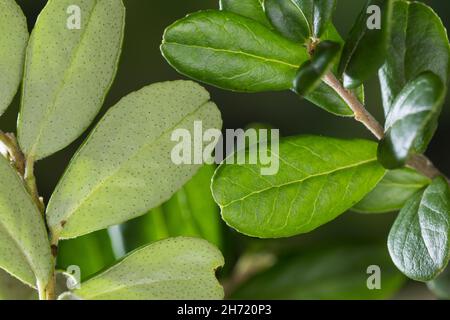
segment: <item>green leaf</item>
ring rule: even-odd
[[[112,246],[111,240],[108,234],[107,230],[102,230],[74,239],[62,241],[58,244],[57,269],[66,270],[71,266],[76,266],[80,268],[81,275],[80,273],[81,280],[87,279],[89,277],[115,262],[115,257]]]
[[[12,101],[18,89],[22,77],[22,73],[25,56],[25,50],[28,40],[28,32],[26,19],[21,9],[14,0],[4,0],[0,2],[0,28],[1,32],[0,43],[0,117]]]
[[[386,62],[380,70],[379,77],[382,91],[384,111],[387,115],[398,94],[403,90],[404,86],[425,71],[430,71],[439,76],[443,84],[447,85],[450,71],[449,59],[450,55],[449,43],[446,30],[437,14],[429,7],[423,3],[398,0],[394,2],[394,7],[391,37],[389,42],[388,53]]]
[[[265,14],[262,3],[263,0],[220,0],[220,9],[224,11],[229,11],[241,15],[245,17],[250,18],[263,24],[267,27],[271,28],[271,25]]]
[[[410,198],[430,184],[431,180],[416,171],[416,170],[408,168],[402,168],[390,171],[389,171],[374,189],[360,202],[351,209],[355,211],[363,213],[382,213],[400,210]]]
[[[353,206],[372,190],[384,175],[385,171],[376,161],[376,144],[368,141],[360,140],[344,140],[312,136],[302,136],[283,139],[279,146],[279,152],[273,148],[270,150],[273,168],[279,162],[279,169],[276,174],[263,176],[260,169],[266,166],[245,164],[222,164],[216,171],[212,184],[213,195],[222,210],[222,217],[231,226],[242,233],[262,238],[271,238],[286,237],[308,232],[332,220]]]
[[[368,245],[344,245],[344,246],[310,250],[281,257],[273,267],[255,276],[245,283],[232,295],[232,299],[293,299],[324,300],[371,299],[388,299],[400,289],[404,282],[404,277],[399,273],[391,262],[384,246]],[[372,272],[368,273],[368,267],[374,265],[380,267],[381,275],[381,289],[370,290],[367,285]]]
[[[47,283],[50,276],[52,265],[52,261],[47,233],[42,216],[34,202],[32,200],[24,186],[23,182],[19,176],[4,157],[0,155],[0,263],[0,267],[30,286],[42,288]]]
[[[335,7],[335,0],[264,0],[264,7],[267,15],[273,26],[285,37],[294,41],[302,43],[311,38],[311,37],[318,38],[324,33],[332,17]]]
[[[412,153],[416,152],[421,153],[426,150],[420,149],[415,149],[419,141],[422,146],[424,140],[430,141],[430,129],[435,128],[445,95],[445,88],[439,77],[430,72],[425,72],[407,84],[397,97],[387,116],[385,127],[386,134],[385,138],[381,141],[378,150],[378,157],[380,162],[387,168],[392,169],[400,167],[404,165]]]
[[[319,43],[315,49],[312,59],[306,62],[300,67],[294,80],[293,88],[296,93],[302,96],[309,93],[315,89],[321,82],[322,77],[330,70],[333,65],[333,63],[340,52],[340,48],[339,44],[331,41],[324,41]]]
[[[440,177],[435,179],[432,183],[424,192],[420,192],[410,199],[401,211],[394,224],[390,232],[388,240],[388,248],[391,256],[396,266],[406,275],[410,278],[419,281],[428,281],[433,279],[444,270],[450,257],[450,246],[449,242],[450,230],[450,190],[447,181]]]
[[[174,81],[154,84],[130,94],[109,110],[74,157],[49,202],[47,210],[47,221],[54,235],[64,239],[76,237],[120,223],[142,215],[167,200],[195,174],[200,165],[176,165],[171,158],[172,149],[179,144],[170,139],[174,130],[180,129],[194,136],[194,121],[202,121],[203,131],[212,128],[221,129],[221,120],[220,113],[215,104],[210,101],[209,93],[199,85],[190,81]],[[211,144],[203,141],[203,146]]]
[[[222,299],[224,294],[222,289],[215,276],[215,271],[224,264],[222,255],[216,248],[204,240],[180,237],[163,240],[134,251],[120,262],[104,272],[81,284],[81,288],[74,291],[73,295],[78,298],[92,300],[146,300],[155,299],[162,300],[169,299],[173,300],[210,299]]]
[[[393,4],[394,0],[368,0],[366,5],[363,9],[353,27],[346,41],[343,52],[339,69],[339,73],[343,74],[344,84],[347,88],[356,88],[378,71],[385,61],[390,34],[392,19]],[[376,6],[381,10],[379,18],[379,26],[376,25],[377,12],[371,12],[372,6]]]
[[[130,251],[145,244],[170,237],[183,236],[199,237],[207,240],[218,248],[222,248],[221,222],[219,210],[211,195],[210,186],[210,182],[215,170],[215,166],[211,165],[204,165],[193,178],[176,193],[172,197],[172,198],[161,206],[152,210],[147,214],[128,222],[121,226],[125,249]]]
[[[314,34],[313,34],[315,38],[320,38],[327,28],[332,19],[333,14],[336,6],[336,0],[313,0],[313,26]]]
[[[290,89],[297,70],[302,63],[308,59],[306,49],[282,37],[255,21],[229,12],[219,11],[204,11],[189,15],[173,24],[166,29],[161,49],[164,56],[171,65],[179,72],[200,81],[225,89],[246,92],[254,92]]]
[[[94,1],[72,0],[50,0],[40,14],[31,36],[27,52],[20,116],[18,122],[18,138],[22,149],[28,157],[38,160],[57,152],[68,145],[80,135],[90,124],[100,109],[115,76],[119,59],[124,31],[125,9],[121,0],[100,0]],[[72,29],[76,13],[68,14],[72,10],[75,5],[81,10],[81,29]]]
[[[447,267],[438,277],[431,281],[426,283],[428,287],[438,298],[443,299],[450,300],[450,268]]]
[[[4,271],[0,269],[0,300],[38,300],[38,296],[37,291],[24,284]]]
[[[313,5],[313,1],[289,0],[264,0],[264,6],[267,16],[274,27],[285,37],[296,42],[303,43],[312,36],[313,32],[310,22],[312,21]]]

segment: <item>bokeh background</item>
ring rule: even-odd
[[[161,56],[159,47],[164,29],[176,20],[191,12],[199,10],[218,7],[218,0],[123,0],[127,10],[126,31],[122,56],[117,76],[98,118],[123,96],[144,86],[156,82],[183,78],[172,69]],[[268,124],[280,129],[282,135],[317,134],[339,137],[355,137],[372,138],[364,128],[352,119],[339,118],[325,112],[290,92],[279,92],[256,94],[233,93],[214,88],[208,87],[213,99],[221,109],[225,128],[244,128],[250,123],[259,122]],[[251,248],[288,247],[292,244],[307,246],[311,243],[315,245],[332,241],[350,242],[371,241],[385,242],[395,214],[373,215],[362,215],[348,213],[310,234],[279,241],[257,241],[244,238],[231,231],[227,231],[228,269],[232,270],[233,262],[247,242]],[[73,154],[86,136],[85,134],[73,144],[49,158],[39,162],[36,169],[40,193],[44,198],[48,199]],[[428,152],[429,156],[443,172],[450,175],[450,104],[448,98],[441,117],[439,128]],[[339,0],[335,21],[338,30],[345,37],[365,1],[361,0]],[[382,120],[382,109],[377,79],[373,78],[366,86],[366,95],[367,107],[378,119]],[[32,29],[38,14],[45,4],[45,0],[17,0],[27,16],[30,30]],[[16,97],[14,103],[0,120],[0,126],[3,131],[14,131],[17,117],[19,97]],[[423,285],[410,283],[396,298],[432,298]],[[434,8],[440,16],[447,28],[450,27],[450,1],[442,0],[430,0],[425,2]]]

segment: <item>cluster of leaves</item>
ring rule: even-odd
[[[190,81],[177,81],[152,84],[126,96],[110,109],[96,126],[73,158],[45,208],[37,193],[33,173],[34,162],[45,158],[64,148],[82,134],[94,119],[100,108],[116,74],[124,34],[125,10],[121,0],[50,0],[40,14],[30,37],[27,30],[26,19],[14,0],[1,0],[0,8],[0,115],[7,108],[22,83],[21,106],[17,127],[18,137],[0,131],[2,150],[5,156],[0,156],[0,267],[39,293],[40,298],[53,298],[55,291],[55,265],[59,240],[74,238],[135,218],[159,206],[175,194],[200,169],[199,165],[176,166],[171,160],[170,152],[174,145],[170,138],[172,131],[179,128],[193,132],[193,120],[202,120],[206,127],[220,129],[222,124],[220,113],[205,89]],[[79,289],[61,294],[61,298],[102,299],[203,298],[223,298],[223,290],[216,279],[215,270],[225,264],[220,251],[206,241],[197,238],[175,237],[182,233],[172,233],[174,237],[139,248],[108,269],[83,282]],[[13,280],[2,271],[0,282],[1,295],[9,297],[36,297],[25,286],[3,292]],[[67,28],[67,8],[77,4],[83,16],[81,29]],[[212,172],[201,171],[196,177],[202,181]],[[210,239],[216,244],[220,239]]]
[[[443,289],[446,276],[437,277],[447,266],[450,256],[450,189],[446,179],[437,173],[418,172],[411,159],[421,159],[437,127],[438,119],[446,93],[450,68],[450,47],[445,28],[437,15],[425,4],[403,0],[368,0],[344,43],[331,21],[335,0],[220,0],[220,10],[199,11],[177,21],[166,29],[161,47],[162,54],[177,71],[194,79],[231,91],[250,92],[292,90],[325,110],[337,115],[358,117],[354,104],[364,104],[363,83],[377,73],[380,81],[386,122],[379,143],[360,140],[344,140],[314,136],[287,137],[281,140],[279,148],[280,170],[275,176],[262,176],[257,165],[223,164],[217,169],[212,182],[213,195],[227,224],[244,234],[262,238],[286,237],[309,232],[351,209],[367,213],[379,213],[401,210],[388,237],[389,252],[396,266],[411,279],[427,282],[433,280],[429,287]],[[375,8],[379,9],[380,28],[368,28],[370,13]],[[270,286],[274,275],[270,273],[255,280]],[[250,288],[241,292],[244,298],[258,293]]]

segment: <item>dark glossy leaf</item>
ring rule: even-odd
[[[397,96],[402,90],[406,84],[425,71],[431,71],[441,78],[442,83],[447,84],[450,65],[449,62],[450,53],[449,44],[446,31],[440,19],[432,9],[423,3],[399,0],[394,2],[394,8],[392,24],[392,30],[388,49],[388,53],[386,62],[380,70],[379,75],[382,92],[384,110],[387,115]]]
[[[448,266],[438,277],[431,281],[427,283],[428,288],[439,298],[442,299],[450,300],[450,269]]]
[[[447,181],[440,177],[435,179],[429,187],[423,192],[418,193],[406,203],[396,220],[390,232],[388,242],[388,248],[391,256],[396,266],[406,275],[410,278],[419,281],[428,281],[433,279],[444,270],[450,257],[450,190]]]
[[[215,170],[215,166],[211,165],[204,165],[190,181],[186,184],[167,202],[143,216],[123,224],[121,228],[125,248],[127,252],[135,249],[145,244],[170,237],[183,236],[192,236],[202,238],[206,240],[220,248],[222,247],[221,222],[219,210],[211,195],[210,186],[210,182]]]
[[[331,68],[340,51],[340,47],[339,44],[331,41],[324,41],[319,43],[315,49],[312,59],[304,63],[299,69],[293,83],[294,91],[298,94],[303,96],[311,92],[321,83],[321,79]]]
[[[368,141],[360,140],[343,140],[331,138],[311,136],[284,138],[279,146],[279,151],[272,146],[270,153],[272,162],[270,164],[273,175],[262,175],[261,169],[270,165],[253,164],[221,164],[213,178],[212,189],[215,200],[221,206],[223,219],[232,227],[244,234],[264,238],[273,238],[286,237],[308,232],[332,220],[349,209],[374,188],[386,172],[376,161],[376,144]],[[276,172],[277,162],[279,166]]]
[[[355,88],[359,86],[366,80],[378,71],[385,61],[392,20],[393,4],[394,0],[368,0],[366,5],[363,9],[353,27],[346,41],[343,52],[339,69],[339,73],[343,74],[344,84],[347,88]],[[379,18],[378,25],[376,19]]]
[[[83,280],[89,277],[115,262],[115,257],[112,246],[111,240],[108,234],[107,230],[101,230],[78,238],[59,242],[58,248],[57,269],[66,270],[71,266],[76,266],[80,268],[80,279]]]
[[[179,72],[200,81],[208,83],[224,89],[247,92],[253,92],[290,89],[296,72],[300,65],[308,59],[306,49],[280,36],[256,21],[229,12],[219,11],[204,11],[192,14],[174,23],[166,29],[161,49],[164,56],[171,65]]]
[[[271,23],[281,35],[295,42],[303,43],[312,36],[313,32],[312,27],[310,23],[313,19],[313,5],[312,1],[290,0],[264,0],[264,7],[267,15]]]
[[[311,37],[318,38],[324,33],[332,16],[335,6],[335,0],[264,0],[264,7],[267,15],[273,26],[285,37],[294,41],[302,43],[311,38]]]
[[[406,162],[410,154],[414,152],[422,153],[425,150],[415,150],[418,141],[429,140],[430,128],[435,128],[436,122],[439,115],[445,94],[445,89],[439,77],[430,72],[427,72],[420,75],[415,79],[408,83],[398,95],[387,116],[385,127],[386,134],[385,138],[381,141],[378,150],[378,159],[386,168],[393,169],[403,166]]]
[[[400,210],[410,198],[430,184],[431,180],[416,171],[416,170],[408,168],[403,168],[389,171],[386,175],[372,191],[360,202],[352,208],[353,211],[364,213],[382,213]]]
[[[404,282],[404,278],[391,262],[384,246],[368,245],[356,245],[344,246],[297,253],[280,259],[273,267],[255,276],[241,286],[231,297],[235,299],[335,299],[343,300],[352,299],[388,299],[399,290]],[[368,273],[368,267],[373,265],[380,267],[381,274],[380,289],[370,290],[367,285],[368,279],[372,273]]]
[[[226,11],[232,12],[257,21],[265,25],[266,26],[271,28],[271,24],[267,18],[263,8],[263,3],[262,5],[263,0],[220,0],[220,9]]]
[[[327,28],[327,26],[330,22],[336,6],[336,0],[313,0],[313,7],[314,5],[313,14],[313,36],[316,38],[320,38]]]

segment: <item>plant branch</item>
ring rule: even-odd
[[[13,133],[5,133],[0,130],[0,141],[5,147],[8,153],[8,156],[10,160],[14,165],[17,171],[22,178],[25,172],[25,159],[19,147],[16,139]]]
[[[365,108],[355,95],[351,91],[344,88],[339,80],[335,77],[333,73],[330,72],[323,77],[323,81],[332,88],[333,88],[352,110],[354,112],[354,116],[356,120],[364,124],[374,135],[380,141],[384,136],[384,129],[380,124]]]
[[[364,106],[358,99],[354,93],[349,90],[347,90],[335,76],[331,71],[323,77],[323,81],[328,85],[347,103],[354,113],[356,120],[364,124],[373,134],[379,141],[385,137],[384,130],[380,123],[368,112]],[[439,176],[445,177],[450,185],[450,179],[437,169],[431,161],[424,155],[414,155],[408,160],[407,165],[415,169],[427,177],[433,179]]]
[[[28,157],[25,162],[25,167],[24,180],[27,188],[38,208],[44,217],[45,219],[45,206],[43,202],[43,200],[39,195],[37,187],[36,180],[34,173],[34,159],[30,157]]]

